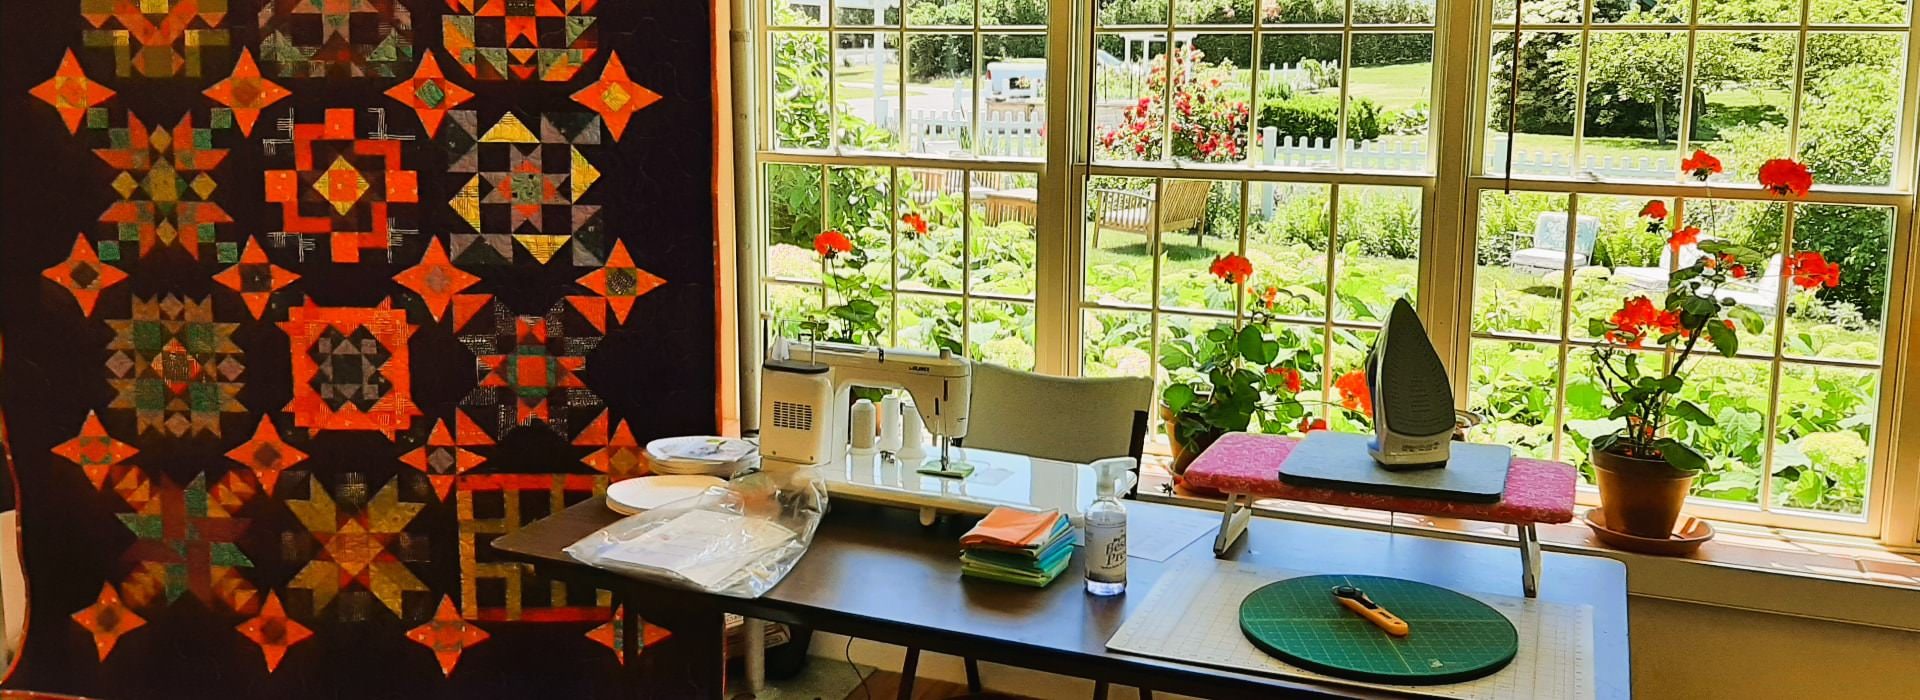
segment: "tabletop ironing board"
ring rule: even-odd
[[[1279,480],[1279,467],[1299,440],[1283,436],[1231,433],[1220,438],[1194,461],[1182,476],[1188,486],[1219,491],[1226,495],[1221,525],[1214,547],[1216,556],[1224,554],[1245,531],[1254,499],[1270,498],[1422,515],[1515,524],[1521,553],[1523,589],[1527,597],[1537,596],[1540,554],[1536,523],[1569,523],[1574,517],[1574,498],[1578,472],[1566,463],[1515,457],[1510,463],[1504,495],[1499,502],[1481,503],[1387,496],[1292,485]]]

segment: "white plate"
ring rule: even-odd
[[[713,486],[725,485],[725,480],[709,476],[686,475],[666,475],[641,477],[621,481],[608,486],[606,493],[606,503],[611,510],[626,515],[630,515],[662,506],[680,500],[696,496]]]

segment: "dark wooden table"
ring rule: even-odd
[[[838,502],[820,527],[807,554],[780,584],[757,600],[691,593],[646,583],[582,565],[560,550],[619,517],[595,498],[492,541],[506,558],[532,563],[542,574],[610,589],[626,603],[626,610],[671,629],[680,648],[671,661],[642,658],[628,667],[645,672],[653,697],[720,696],[724,693],[719,615],[728,612],[926,650],[1066,675],[1205,697],[1388,697],[1384,694],[1251,675],[1110,652],[1104,645],[1165,571],[1184,566],[1213,566],[1211,538],[1203,536],[1164,563],[1135,558],[1129,563],[1129,594],[1101,599],[1083,593],[1080,554],[1056,583],[1040,590],[960,577],[957,538],[972,522],[961,519],[922,528],[913,512]],[[1227,558],[1283,569],[1397,576],[1447,587],[1521,596],[1508,548],[1256,517],[1250,527],[1258,533],[1227,553]],[[1621,699],[1630,697],[1625,566],[1610,559],[1549,553],[1545,557],[1541,600],[1593,606],[1598,698]],[[1139,531],[1184,519],[1217,522],[1212,511],[1129,501],[1130,528]]]

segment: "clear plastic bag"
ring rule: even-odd
[[[827,487],[812,468],[786,468],[746,474],[723,486],[715,486],[696,496],[622,519],[575,542],[564,550],[582,563],[639,578],[712,593],[745,598],[759,597],[781,580],[805,552],[827,507]]]

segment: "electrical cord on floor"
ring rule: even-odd
[[[867,677],[861,673],[858,667],[851,658],[851,648],[854,638],[849,636],[843,653],[850,668],[859,680],[859,686],[866,700],[872,700],[871,691],[867,685]]]

